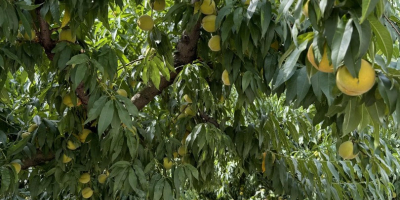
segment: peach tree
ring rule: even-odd
[[[399,56],[399,0],[284,0],[280,1],[258,0],[193,0],[189,1],[141,0],[0,0],[0,197],[6,199],[267,199],[394,199],[400,191],[399,171],[400,75]]]

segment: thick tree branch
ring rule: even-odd
[[[36,12],[37,18],[39,22],[39,26],[40,30],[39,29],[39,34],[37,34],[39,38],[39,42],[44,49],[46,54],[49,59],[49,60],[53,60],[54,56],[55,55],[51,52],[53,48],[54,48],[56,43],[51,38],[51,33],[52,33],[49,27],[49,25],[41,15],[40,13],[41,7],[36,8]],[[35,2],[38,3],[42,3],[40,0],[39,2]]]
[[[154,97],[158,95],[167,87],[172,84],[179,73],[183,69],[177,67],[191,63],[197,58],[197,43],[199,38],[200,28],[200,22],[188,33],[184,33],[181,38],[177,45],[176,51],[174,59],[174,66],[176,69],[176,73],[171,71],[170,77],[170,81],[168,81],[163,77],[161,78],[160,85],[160,90],[156,89],[153,85],[145,88],[141,91],[133,96],[131,100],[134,105],[140,110],[146,106],[150,102],[154,99]],[[219,128],[219,124],[216,120],[209,116],[204,112],[200,111],[201,118],[207,122],[212,124],[218,128]]]
[[[142,90],[131,98],[132,103],[140,110],[142,109],[149,103],[153,100],[155,96],[160,95],[163,90],[173,83],[175,79],[179,73],[182,69],[183,68],[180,68],[176,70],[176,74],[175,72],[171,72],[170,75],[170,81],[168,81],[163,77],[161,77],[160,85],[159,86],[159,90],[153,85],[147,87]]]
[[[30,167],[36,166],[52,160],[55,158],[55,155],[51,153],[43,154],[43,152],[39,151],[35,156],[35,157],[28,159],[23,160],[23,161],[22,169],[28,169]]]
[[[185,32],[182,35],[180,40],[177,45],[176,50],[174,57],[174,67],[176,68],[176,72],[171,72],[170,77],[170,81],[168,81],[162,76],[159,87],[159,91],[155,86],[148,86],[138,93],[134,95],[131,99],[132,103],[140,110],[146,106],[150,102],[166,88],[172,84],[182,68],[177,67],[188,64],[192,62],[196,59],[197,55],[197,45],[200,33],[200,20],[189,33]]]

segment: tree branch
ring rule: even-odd
[[[153,85],[145,88],[131,98],[132,103],[140,110],[146,106],[150,102],[166,88],[173,83],[175,79],[179,73],[182,69],[177,67],[191,63],[196,59],[197,55],[197,45],[200,33],[200,20],[188,34],[185,30],[178,43],[176,48],[176,52],[174,56],[174,67],[176,68],[176,72],[171,72],[169,81],[166,80],[165,77],[161,77],[160,85],[159,86],[159,90]]]
[[[38,21],[39,19],[39,24],[40,30],[38,35],[39,39],[39,42],[44,49],[46,54],[50,61],[51,60],[52,61],[54,57],[54,53],[51,52],[52,50],[55,46],[56,42],[51,39],[51,35],[52,31],[50,30],[49,25],[41,15],[40,12],[42,6],[41,6],[37,8],[36,9],[36,13]],[[38,3],[42,3],[40,0],[39,2],[35,2]]]
[[[23,169],[28,169],[30,167],[36,166],[52,160],[55,158],[55,155],[51,153],[47,153],[46,156],[43,152],[39,151],[35,156],[35,157],[28,159],[23,160],[23,165],[20,167]]]
[[[205,121],[212,124],[217,128],[219,128],[219,123],[217,122],[218,121],[208,115],[202,111],[200,109],[200,115],[203,119]]]
[[[384,14],[385,19],[389,22],[392,27],[398,35],[399,37],[400,35],[400,33],[393,23],[392,20],[391,20],[385,15]]]
[[[55,41],[51,39],[51,34],[57,29],[50,29],[49,25],[41,15],[40,12],[42,6],[41,6],[36,9],[37,20],[38,18],[39,22],[40,31],[38,31],[39,42],[40,44],[44,49],[47,56],[50,61],[53,61],[54,57],[54,53],[52,53],[53,48],[56,46],[56,41]],[[88,104],[89,96],[86,94],[83,82],[81,83],[80,83],[75,92],[76,92],[77,97],[81,100],[82,104],[86,106]],[[36,0],[36,4],[39,4],[45,2],[42,0]]]
[[[170,81],[168,81],[162,76],[160,83],[159,90],[154,86],[150,86],[145,88],[141,91],[133,96],[131,100],[134,105],[140,110],[146,106],[150,102],[154,99],[154,97],[158,95],[167,87],[172,84],[179,73],[183,69],[178,67],[184,65],[185,65],[193,62],[197,57],[197,43],[199,38],[200,28],[200,20],[196,25],[191,31],[190,33],[184,33],[181,38],[177,45],[177,50],[174,56],[174,66],[177,72],[170,72]],[[219,124],[216,120],[209,116],[204,112],[200,111],[200,115],[206,122],[210,123],[219,128]]]

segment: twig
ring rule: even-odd
[[[7,119],[7,121],[1,118],[0,119],[2,121],[13,128],[17,130],[19,129],[15,126],[11,125],[8,121]]]
[[[219,123],[213,118],[209,116],[200,110],[199,109],[200,115],[206,122],[213,124],[215,127],[219,128]]]
[[[179,117],[180,114],[184,113],[184,112],[189,105],[188,103],[182,110],[183,111],[180,111],[178,115],[173,118],[172,121],[174,121],[178,118],[176,117]]]
[[[140,58],[136,59],[132,61],[131,61],[125,65],[120,66],[117,70],[118,71],[122,69],[126,66],[130,65],[134,63],[144,59],[145,58]]]
[[[384,14],[385,19],[389,22],[392,27],[396,32],[400,37],[400,33],[395,26],[391,20],[385,15]]]

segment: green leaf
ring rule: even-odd
[[[360,121],[360,124],[358,128],[361,132],[364,128],[365,128],[369,126],[370,122],[370,117],[368,113],[367,108],[366,109],[365,104],[363,104],[361,109],[361,117],[362,117]]]
[[[180,196],[180,190],[182,182],[180,180],[180,175],[183,176],[185,176],[181,174],[184,174],[183,170],[181,166],[177,166],[174,172],[173,177],[174,184],[176,193],[177,194],[177,198],[181,197]]]
[[[12,2],[16,5],[21,9],[26,10],[33,10],[41,6],[44,3],[36,4],[29,4],[24,1],[18,1],[16,2]]]
[[[0,131],[0,142],[4,144],[7,144],[7,136],[1,129]]]
[[[249,22],[248,25],[250,32],[253,43],[254,44],[249,44],[249,52],[254,52],[254,48],[257,48],[259,46],[260,40],[260,35],[261,35],[259,31],[259,27],[258,26],[253,23],[255,22]],[[253,53],[249,53],[249,57],[251,54]]]
[[[343,125],[343,134],[345,135],[356,129],[361,120],[362,116],[361,114],[361,110],[360,106],[359,106],[356,98],[352,98],[348,103],[345,112]]]
[[[187,167],[190,171],[193,177],[196,177],[194,178],[199,179],[198,174],[198,170],[193,166],[189,164],[187,166],[186,164],[186,169]]]
[[[173,5],[173,6],[169,8],[167,13],[165,15],[164,20],[167,21],[171,20],[173,19],[173,15],[177,15],[176,14],[181,12],[181,11],[187,7],[187,3],[185,2],[179,2],[181,3],[177,3]]]
[[[117,101],[115,102],[118,113],[118,115],[122,122],[126,125],[129,130],[133,132],[133,129],[132,120],[128,112],[120,102]]]
[[[104,66],[97,61],[98,60],[91,59],[90,61],[93,65],[95,67],[100,71],[100,73],[104,74]]]
[[[250,32],[247,26],[241,26],[240,31],[240,33],[239,31],[241,37],[242,51],[243,54],[247,54],[245,53],[248,52],[249,48]]]
[[[91,109],[90,109],[87,120],[83,123],[86,124],[91,121],[97,118],[100,114],[107,100],[107,96],[103,96],[96,100],[96,101]]]
[[[117,99],[122,101],[124,104],[130,115],[131,114],[133,116],[138,116],[139,111],[138,110],[136,106],[131,102],[131,100],[125,97],[118,95],[116,97]]]
[[[129,172],[128,179],[129,183],[132,189],[135,190],[138,186],[137,178],[133,169],[134,168],[130,168],[128,174]]]
[[[283,161],[284,160],[277,160],[276,163],[278,167],[276,168],[279,168],[279,178],[281,183],[283,187],[287,188],[288,186],[287,187],[288,181],[288,176],[287,169]],[[309,164],[308,166],[310,167],[311,171],[309,172],[313,173],[313,171],[314,171],[314,174],[319,174],[315,172],[317,170],[313,170],[311,169],[313,169],[312,165]],[[311,160],[310,161],[311,163]]]
[[[113,100],[109,100],[102,109],[98,123],[98,134],[100,135],[104,134],[103,133],[109,125],[110,125],[113,118],[114,110]]]
[[[327,162],[327,166],[332,174],[336,180],[337,181],[339,181],[340,180],[339,175],[339,174],[332,163],[331,162]]]
[[[124,168],[126,169],[118,170],[118,175],[117,173],[115,177],[114,175],[114,180],[115,182],[113,186],[113,191],[116,192],[120,187],[121,189],[123,185],[123,181],[122,180],[126,179],[127,174],[126,174],[128,169]],[[110,173],[110,177],[111,179],[111,175]],[[114,172],[113,170],[112,173]]]
[[[157,200],[161,199],[162,194],[163,192],[164,182],[165,182],[164,178],[160,179],[156,184],[154,190],[154,196],[153,200]]]
[[[22,22],[25,32],[30,38],[32,38],[32,34],[31,29],[32,31],[31,24],[27,19],[23,13],[20,11],[22,10],[16,9],[19,17]]]
[[[82,82],[85,77],[87,69],[87,65],[85,64],[80,64],[76,66],[76,69],[73,82],[74,84],[74,90],[76,90],[77,86]]]
[[[359,35],[359,40],[360,44],[358,52],[359,52],[358,56],[359,58],[363,57],[368,50],[370,45],[372,36],[372,32],[370,24],[368,21],[365,21],[365,22],[361,24],[359,23],[357,15],[356,15],[351,12],[353,21]]]
[[[129,151],[130,154],[133,159],[136,155],[138,148],[138,142],[135,137],[135,136],[132,132],[128,131],[125,131],[125,136],[127,139],[127,141],[126,141]]]
[[[11,179],[10,170],[5,167],[1,167],[0,169],[1,179],[1,183],[0,192],[3,193],[8,190],[10,185],[11,185]]]
[[[149,66],[149,71],[148,71],[150,79],[151,79],[155,87],[159,90],[160,82],[161,78],[159,69],[155,66]]]
[[[137,165],[133,165],[133,167],[135,170],[136,176],[137,176],[142,187],[143,188],[145,189],[147,186],[146,177],[144,173],[142,168]]]
[[[229,35],[231,34],[232,26],[234,25],[233,16],[234,15],[228,15],[226,19],[222,25],[221,30],[220,28],[221,32],[221,38],[223,44],[226,40],[227,40]],[[228,55],[230,54],[225,54]]]
[[[218,10],[218,14],[216,20],[216,28],[219,28],[223,19],[224,19],[224,17],[230,14],[231,14],[232,10],[232,4],[228,4],[226,5],[220,9]]]
[[[47,134],[47,128],[45,124],[43,123],[41,123],[36,131],[37,132],[36,136],[38,143],[40,147],[44,147],[43,146],[46,140]]]
[[[387,78],[389,77],[387,77],[381,73],[379,74],[378,75],[378,89],[381,95],[385,101],[386,105],[388,105],[389,109],[389,114],[391,114],[395,111],[396,107],[396,103],[398,98],[398,88],[394,87],[392,81]]]
[[[396,107],[396,112],[395,110],[396,114],[396,118],[394,119],[398,119],[395,121],[398,123],[400,123],[400,98],[397,98]]]
[[[72,52],[71,48],[67,45],[66,47],[59,52],[59,58],[57,62],[57,67],[58,65],[59,70],[63,70],[67,65],[66,64],[70,59],[71,54]],[[64,41],[65,42],[60,42],[62,43],[66,43],[64,44],[68,43]],[[62,45],[59,46],[62,47]]]
[[[306,48],[307,44],[307,40],[299,45],[299,47],[295,48],[288,58],[286,60],[282,67],[279,71],[274,85],[273,86],[274,89],[278,88],[281,84],[288,80],[293,74],[295,71],[297,62],[300,55]]]
[[[55,47],[53,48],[51,52],[53,53],[57,53],[62,51],[67,47],[67,43],[65,42],[59,42],[61,43],[57,43]]]
[[[380,0],[363,0],[362,3],[362,15],[360,20],[360,24],[364,22],[365,18],[366,20],[367,18],[371,13],[374,9],[377,4]]]
[[[59,24],[60,24],[60,16],[59,1],[50,1],[51,3],[49,9],[50,7],[50,12],[52,16],[54,21]]]
[[[2,55],[0,55],[0,67],[4,69],[4,60]]]
[[[298,101],[302,101],[305,97],[306,96],[311,85],[307,75],[307,69],[304,67],[299,70],[299,73],[297,77],[296,84],[297,82],[297,87],[296,89],[297,93],[297,97]]]
[[[152,64],[153,66],[158,68],[161,73],[165,78],[168,81],[170,81],[170,73],[168,69],[164,63],[156,56],[153,58],[153,61],[155,62],[151,62],[151,66]]]
[[[332,93],[333,87],[336,87],[335,76],[334,74],[330,73],[317,72],[312,78],[312,82],[313,86],[318,85],[318,86],[323,93],[327,98],[329,106],[330,105],[331,105],[334,99],[334,97]]]
[[[337,200],[341,200],[341,198],[339,196],[337,191],[334,187],[330,186],[330,190],[331,194],[333,194],[334,199]]]
[[[385,12],[386,3],[385,1],[381,1],[379,0],[376,6],[375,12],[377,17],[381,18],[382,16]]]
[[[391,185],[388,175],[381,166],[380,168],[379,166],[379,169],[381,177],[382,182],[386,187],[390,187],[388,186]]]
[[[4,87],[7,80],[8,80],[7,77],[8,71],[6,68],[5,70],[1,70],[0,73],[0,95],[3,88]]]
[[[253,76],[251,71],[246,71],[243,76],[242,81],[242,90],[245,91],[249,85],[252,80]]]
[[[380,124],[384,123],[384,118],[386,107],[386,106],[383,99],[380,99],[375,102],[375,103],[370,106],[367,107],[368,112],[372,119],[375,125],[376,124]]]
[[[115,50],[111,49],[108,52],[108,56],[104,58],[108,61],[108,65],[104,66],[106,71],[112,81],[113,77],[114,78],[116,71],[117,73],[118,63],[118,58],[116,53]]]
[[[131,163],[127,161],[119,161],[115,163],[114,163],[110,169],[119,168],[126,168],[131,165]]]
[[[2,50],[5,54],[5,55],[18,63],[22,65],[23,65],[20,61],[20,59],[16,56],[18,55],[16,55],[7,49],[3,48],[0,48],[0,50]]]
[[[236,9],[233,14],[233,20],[234,26],[232,27],[233,29],[232,31],[237,33],[238,32],[239,32],[240,27],[243,20],[243,8],[240,7]]]
[[[379,20],[373,15],[368,16],[368,20],[376,37],[377,42],[378,46],[383,53],[386,57],[387,64],[391,62],[392,55],[393,51],[393,44],[392,40],[391,35],[385,26],[383,26]]]
[[[23,150],[23,149],[26,145],[29,139],[29,137],[28,137],[24,139],[17,142],[16,142],[7,149],[7,156],[11,156],[17,154]]]
[[[6,17],[7,20],[8,18],[8,25],[7,29],[12,30],[14,30],[14,31],[18,29],[18,24],[19,26],[18,19],[17,14],[16,14],[14,6],[5,6],[7,7],[2,10],[5,11]],[[7,30],[6,29],[2,29],[5,30]]]
[[[80,54],[73,56],[66,64],[66,65],[79,64],[87,63],[89,61],[89,57],[85,54]]]
[[[263,39],[268,29],[269,25],[271,21],[271,3],[268,1],[262,5],[260,9],[261,11],[261,36]]]
[[[358,58],[359,52],[358,53],[359,47],[359,43],[360,43],[358,38],[359,36],[354,33],[351,41],[344,58],[344,64],[349,71],[352,76],[354,77],[358,77],[359,71],[361,67],[361,60]]]
[[[140,189],[139,188],[141,187],[139,187],[137,178],[133,169],[131,167],[129,170],[129,175],[128,179],[129,183],[131,186],[131,187],[136,193],[139,197],[144,198],[146,195],[146,193]]]
[[[173,200],[174,198],[172,193],[172,189],[170,184],[169,181],[165,181],[163,192],[163,199],[166,200]]]
[[[288,12],[288,11],[291,7],[294,1],[295,0],[284,0],[282,1],[281,1],[279,6],[278,15],[276,20],[279,20],[282,15],[286,15]]]
[[[353,32],[352,19],[351,19],[346,22],[345,21],[344,16],[338,23],[335,34],[334,34],[332,46],[332,54],[331,52],[332,63],[335,69],[337,69],[341,64],[345,56],[350,43],[352,32]]]

